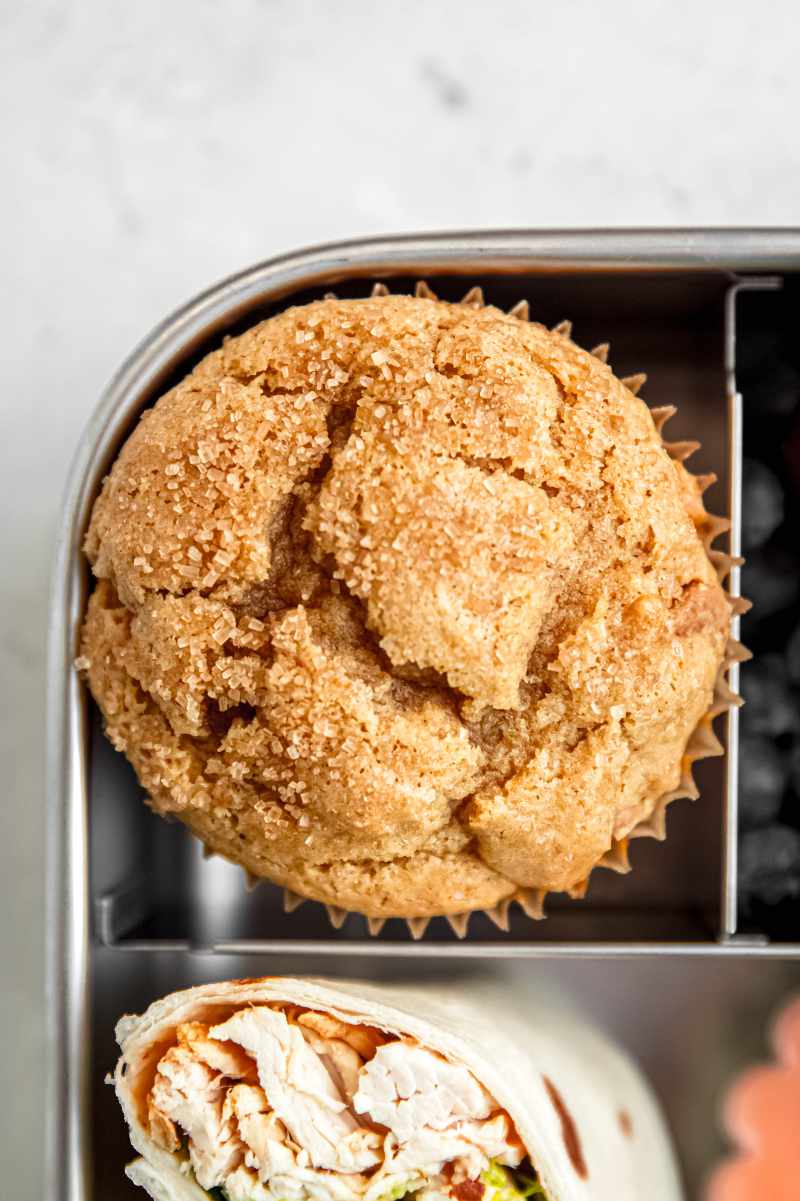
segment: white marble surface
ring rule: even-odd
[[[53,528],[68,460],[102,386],[125,352],[163,313],[218,276],[282,250],[357,233],[451,227],[783,223],[798,221],[800,74],[796,69],[795,4],[609,2],[402,3],[139,0],[132,4],[35,0],[3,6],[0,39],[4,180],[1,191],[3,355],[0,445],[3,563],[2,613],[3,751],[7,785],[0,819],[2,982],[0,1037],[6,1104],[0,1135],[0,1163],[14,1165],[15,1197],[39,1197],[42,977],[44,624]]]

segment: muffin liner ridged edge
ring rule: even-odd
[[[717,675],[712,703],[688,739],[681,761],[679,784],[659,798],[648,816],[635,823],[623,837],[613,839],[611,847],[591,870],[602,868],[624,875],[630,872],[629,850],[632,839],[647,838],[663,841],[666,837],[666,809],[672,801],[680,799],[696,800],[700,794],[693,777],[693,766],[702,759],[724,755],[725,749],[713,729],[713,719],[743,702],[728,684],[728,672],[732,665],[750,659],[750,652],[737,640],[730,637]],[[324,905],[332,928],[339,930],[351,914],[364,917],[369,935],[377,937],[388,920],[403,920],[414,940],[421,939],[433,917],[444,917],[458,939],[466,937],[473,913],[482,913],[502,931],[508,932],[511,905],[518,905],[525,915],[536,922],[545,918],[544,905],[550,889],[520,888],[491,908],[469,910],[459,913],[407,918],[398,915],[375,917],[306,897],[290,889],[283,888],[283,910],[289,915],[305,902]],[[712,543],[730,528],[730,520],[707,512],[701,496],[717,478],[713,473],[692,475],[700,486],[700,514],[694,521],[701,542],[723,588],[732,568],[744,561],[712,547]],[[678,410],[671,405],[648,409],[669,458],[684,464],[702,445],[696,440],[668,441],[662,436],[664,427]],[[486,304],[481,286],[470,287],[459,303],[478,310]],[[749,610],[750,602],[725,590],[732,618]],[[619,379],[636,396],[648,379],[644,372]],[[520,299],[507,313],[523,322],[530,319],[529,301]],[[588,890],[591,874],[565,892],[573,899],[582,899]],[[419,299],[439,299],[425,280],[419,280],[413,294]],[[247,891],[267,881],[242,867]],[[596,358],[607,364],[610,345],[602,342],[589,352]],[[571,340],[572,322],[565,320],[552,327],[552,331]],[[391,294],[386,284],[375,282],[371,293],[373,297]],[[220,854],[203,845],[203,854],[207,857]],[[336,293],[327,292],[323,299],[338,299]]]

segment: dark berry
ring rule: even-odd
[[[784,825],[776,824],[745,832],[739,841],[739,890],[744,903],[759,901],[769,904],[775,904],[787,898],[800,895],[800,832]]]
[[[788,777],[788,766],[784,757],[772,741],[762,737],[742,737],[739,746],[739,818],[741,828],[750,828],[767,824],[776,818],[780,809]]]
[[[770,653],[742,666],[740,681],[740,690],[745,702],[741,719],[743,736],[759,735],[773,738],[800,732],[800,705],[789,684],[783,657]]]
[[[784,514],[783,489],[776,475],[760,462],[748,459],[743,462],[742,493],[742,546],[745,553],[755,550],[763,545],[782,522]]]
[[[800,588],[800,568],[795,557],[786,552],[771,547],[753,552],[748,557],[742,577],[742,592],[751,600],[753,607],[748,617],[748,625],[752,625],[772,616],[793,604]]]
[[[764,362],[757,371],[738,377],[745,402],[749,410],[780,417],[791,415],[800,400],[800,374],[795,367],[783,361],[777,360],[770,362]]]

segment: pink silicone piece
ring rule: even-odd
[[[707,1190],[706,1201],[800,1201],[800,997],[785,1009],[774,1024],[771,1039],[777,1062],[752,1068],[736,1082],[725,1102],[723,1113],[724,1125],[739,1154],[725,1162],[713,1175]]]

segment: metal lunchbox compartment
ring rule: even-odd
[[[80,546],[91,505],[107,468],[139,414],[220,339],[291,303],[303,303],[333,288],[341,295],[365,295],[377,279],[400,291],[424,277],[443,298],[458,299],[471,284],[482,284],[488,301],[506,308],[526,297],[534,317],[551,325],[568,316],[581,345],[610,341],[612,366],[621,375],[647,370],[646,400],[651,404],[679,403],[670,438],[699,437],[703,445],[692,467],[718,474],[707,507],[732,518],[730,550],[738,553],[741,470],[741,400],[736,387],[736,316],[742,293],[764,294],[800,270],[800,234],[790,231],[621,232],[473,233],[359,241],[285,256],[221,282],[158,326],[122,366],[92,419],[74,464],[64,511],[52,597],[48,731],[51,1053],[52,1062],[50,1172],[53,1196],[85,1197],[92,1178],[106,1197],[125,1155],[119,1133],[105,1132],[116,1147],[113,1172],[106,1153],[91,1160],[88,1132],[115,1102],[97,1085],[113,1056],[110,1037],[114,1017],[185,981],[270,970],[327,971],[339,974],[462,971],[461,960],[502,958],[549,960],[592,994],[603,989],[605,956],[682,955],[714,959],[703,967],[720,982],[738,957],[788,958],[800,952],[792,937],[771,943],[761,930],[741,927],[737,901],[737,712],[720,719],[728,756],[700,764],[696,775],[702,798],[669,807],[667,842],[635,842],[630,876],[596,872],[584,902],[549,898],[547,921],[535,923],[517,911],[507,933],[477,915],[462,941],[438,918],[417,943],[398,920],[373,939],[358,915],[334,931],[323,908],[312,903],[285,914],[280,890],[266,883],[248,893],[241,870],[217,858],[205,859],[194,837],[148,812],[131,768],[107,743],[72,666],[89,580]],[[646,1000],[645,966],[631,974],[630,1015]],[[761,969],[772,983],[784,979],[785,964]],[[687,967],[675,964],[675,980],[687,981]]]

